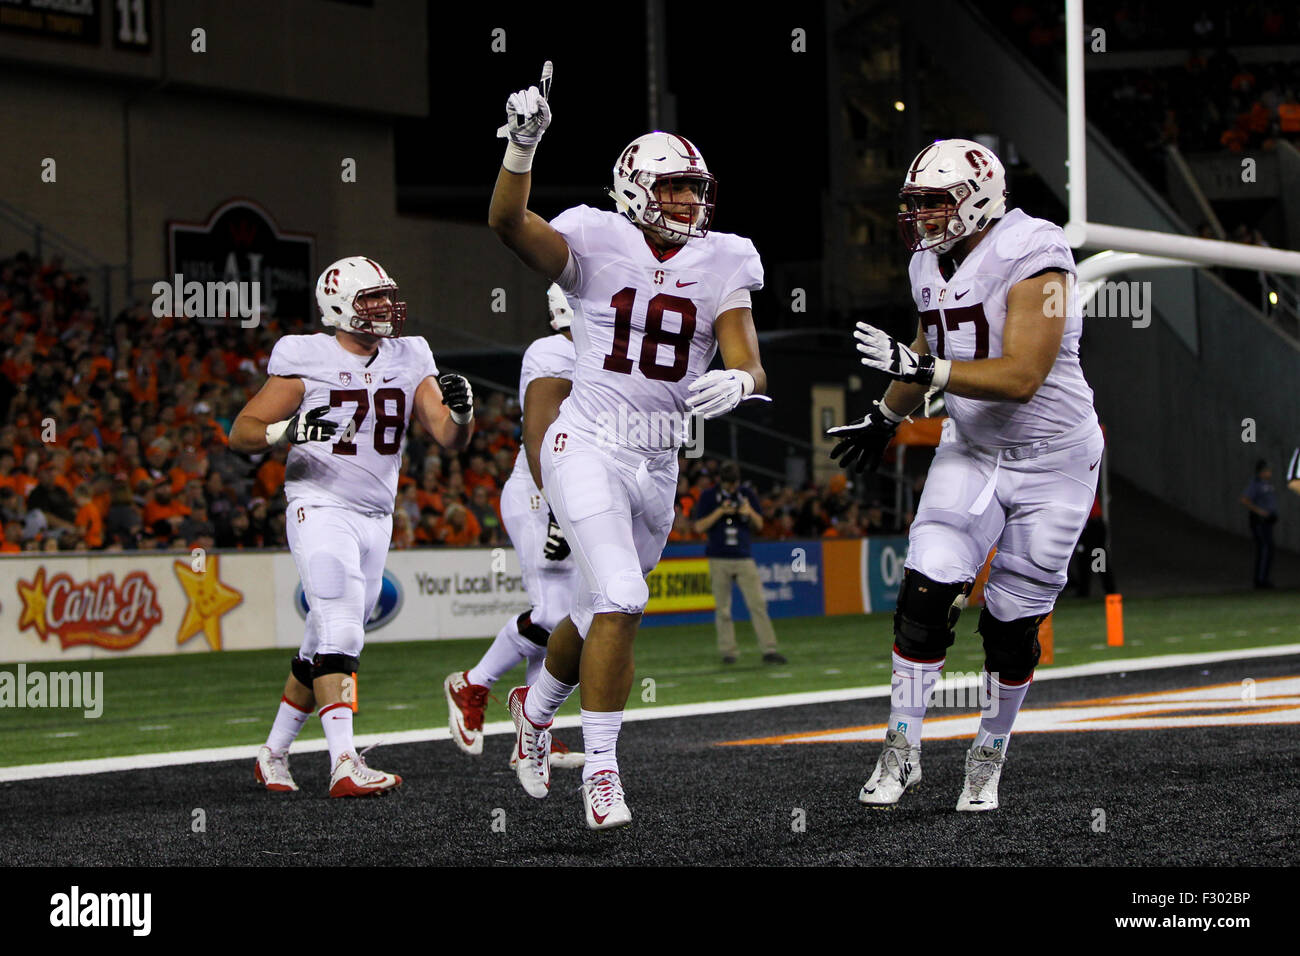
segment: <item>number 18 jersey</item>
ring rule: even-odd
[[[717,348],[713,322],[738,292],[759,290],[763,283],[762,263],[750,239],[715,231],[659,254],[649,245],[641,229],[621,214],[581,205],[565,211],[550,223],[566,239],[572,259],[559,281],[575,310],[572,327],[576,356],[572,392],[560,408],[567,427],[600,435],[647,455],[682,444],[682,424],[686,423],[690,382],[706,372]]]

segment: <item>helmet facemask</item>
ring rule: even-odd
[[[900,194],[900,211],[897,217],[899,232],[910,253],[925,250],[946,253],[968,232],[958,213],[959,204],[970,195],[969,187],[962,182],[948,189],[924,187],[907,187]],[[936,229],[925,228],[932,223],[938,225]]]
[[[396,285],[382,285],[360,290],[354,295],[351,305],[353,315],[349,322],[350,331],[384,338],[396,338],[401,336],[407,313],[407,303],[396,300],[397,289]],[[360,304],[360,299],[378,295],[387,296],[388,302],[365,306]]]
[[[716,181],[711,174],[693,171],[678,173],[661,173],[639,172],[636,180],[646,191],[649,197],[640,219],[641,224],[666,241],[675,244],[685,243],[689,238],[703,238],[710,228],[716,203]],[[661,198],[665,195],[671,196],[672,187],[679,184],[689,185],[695,197],[694,202]]]

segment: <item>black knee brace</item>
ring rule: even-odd
[[[517,628],[520,634],[528,640],[541,647],[546,647],[551,632],[534,623],[531,618],[531,611],[526,611],[517,618]]]
[[[954,627],[961,610],[953,605],[958,597],[968,592],[973,582],[944,583],[936,582],[916,571],[907,568],[901,588],[894,618],[895,647],[901,655],[917,661],[933,661],[942,659],[955,639]]]
[[[1021,683],[1031,677],[1040,657],[1040,646],[1037,638],[1040,624],[1048,616],[1044,614],[1021,618],[1010,622],[999,621],[985,607],[981,612],[978,629],[982,637],[986,656],[985,669],[1002,682]]]
[[[313,660],[312,667],[313,678],[318,678],[330,674],[351,674],[356,673],[359,667],[359,658],[341,654],[317,654]]]
[[[313,691],[313,663],[295,655],[292,660],[291,665],[291,673],[294,678],[309,691]]]

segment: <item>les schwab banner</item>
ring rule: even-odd
[[[184,554],[67,556],[19,555],[0,558],[0,663],[297,647],[303,636],[308,607],[291,554],[281,552],[211,552],[202,556]],[[390,554],[378,601],[366,626],[368,642],[493,637],[504,621],[530,607],[513,549],[404,550]],[[892,610],[901,578],[906,538],[875,538],[866,540],[762,542],[753,547],[761,581],[772,617],[810,616]],[[701,545],[671,546],[648,580],[651,597],[644,621],[647,626],[712,621],[714,606],[708,563]],[[733,594],[733,614],[742,621],[749,618],[739,591]]]

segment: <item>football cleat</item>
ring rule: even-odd
[[[268,790],[278,792],[290,792],[299,790],[289,771],[288,752],[276,754],[266,745],[262,745],[258,750],[255,766],[255,779]]]
[[[528,689],[525,685],[511,689],[508,699],[508,706],[516,731],[513,757],[516,776],[526,792],[536,798],[544,798],[549,794],[550,780],[550,756],[551,744],[549,729],[550,723],[540,727],[533,724],[524,714],[524,704]]]
[[[565,744],[552,736],[550,750],[550,766],[554,769],[577,769],[585,766],[585,753],[571,751]],[[512,770],[516,769],[517,760],[516,751],[512,749],[509,765]]]
[[[460,750],[469,755],[481,755],[483,751],[483,722],[489,687],[469,684],[467,672],[458,672],[448,675],[444,681],[444,690],[448,708],[448,720],[452,740]]]
[[[864,804],[877,807],[890,807],[896,804],[907,790],[919,784],[922,776],[920,760],[920,746],[911,747],[902,732],[892,729],[887,732],[883,748],[872,776],[863,786],[859,794],[859,801]]]
[[[620,776],[616,771],[602,770],[595,774],[582,785],[587,824],[592,829],[608,829],[626,825],[631,822],[631,813],[626,803]]]
[[[966,771],[964,784],[956,806],[956,811],[982,811],[998,809],[998,786],[1006,755],[1002,750],[986,747],[974,747],[967,752],[965,765]]]
[[[360,797],[382,795],[400,786],[403,780],[400,776],[372,769],[367,766],[362,755],[346,752],[340,756],[333,769],[329,794],[331,798],[344,797]]]

